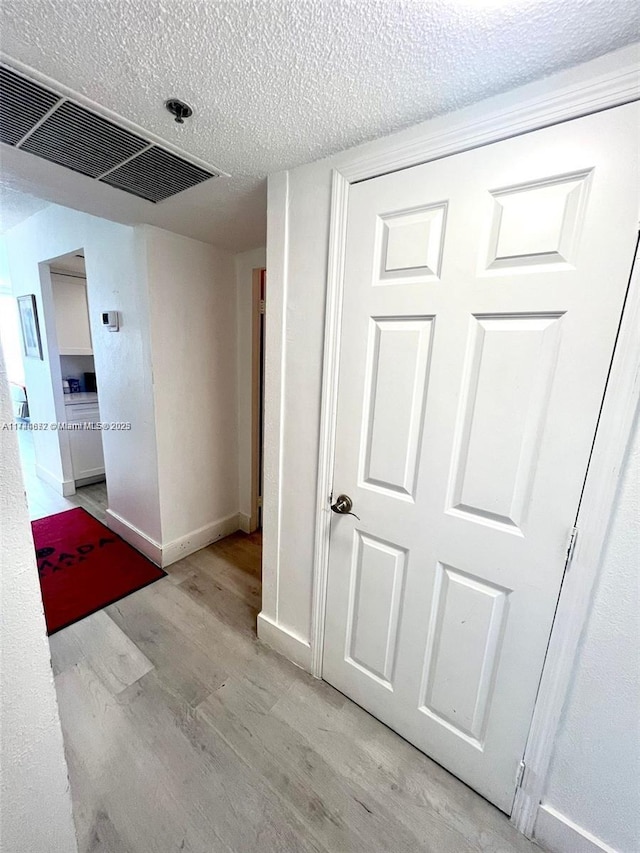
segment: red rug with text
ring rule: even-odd
[[[49,635],[164,577],[166,573],[151,562],[83,509],[77,508],[33,521],[32,527],[47,627]]]

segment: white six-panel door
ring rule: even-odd
[[[335,515],[332,522],[323,677],[504,810],[510,812],[539,681],[626,290],[637,229],[638,197],[638,107],[632,104],[350,187],[333,495],[348,493],[359,518]]]

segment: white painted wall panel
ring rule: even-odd
[[[89,312],[102,420],[132,423],[131,431],[109,431],[102,434],[110,509],[154,541],[161,542],[161,532],[149,320],[149,295],[144,258],[144,236],[139,230],[52,204],[5,234],[14,294],[36,293],[45,360],[24,359],[32,422],[55,422],[64,420],[64,407],[59,360],[57,356],[50,276],[39,272],[38,264],[78,249],[85,249]],[[34,433],[36,461],[59,481],[73,478],[67,434],[44,431]],[[122,327],[118,333],[111,333],[101,326],[100,315],[103,310],[120,310]]]
[[[0,430],[0,582],[2,601],[0,612],[0,651],[2,686],[0,705],[0,727],[2,734],[0,745],[0,848],[8,853],[74,853],[77,849],[62,737],[29,519],[20,466],[17,436],[15,432]],[[3,356],[0,348],[0,423],[12,421],[12,413]]]
[[[158,455],[158,471],[163,545],[170,544],[237,513],[238,507],[236,328],[236,285],[233,255],[210,245],[152,227],[144,227],[150,299],[150,322]]]

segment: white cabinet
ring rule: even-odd
[[[58,348],[60,355],[93,355],[89,318],[86,283],[86,279],[52,273],[51,277]]]
[[[102,443],[102,435],[100,430],[90,428],[100,422],[99,408],[97,403],[65,404],[66,417],[73,469],[74,482],[104,479],[104,461]]]

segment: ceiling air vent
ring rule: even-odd
[[[53,112],[21,145],[21,149],[89,176],[97,178],[148,146],[147,141],[67,100]]]
[[[104,182],[154,202],[163,200],[211,177],[211,174],[166,151],[154,146],[130,160],[101,179]]]
[[[63,96],[57,94],[16,73],[12,69],[0,65],[0,141],[154,203],[164,200],[213,177],[218,177],[220,172],[204,168],[153,143],[140,134],[134,133]]]
[[[4,67],[0,66],[0,141],[10,145],[16,145],[50,111],[55,104],[61,100],[60,96],[36,84]]]

